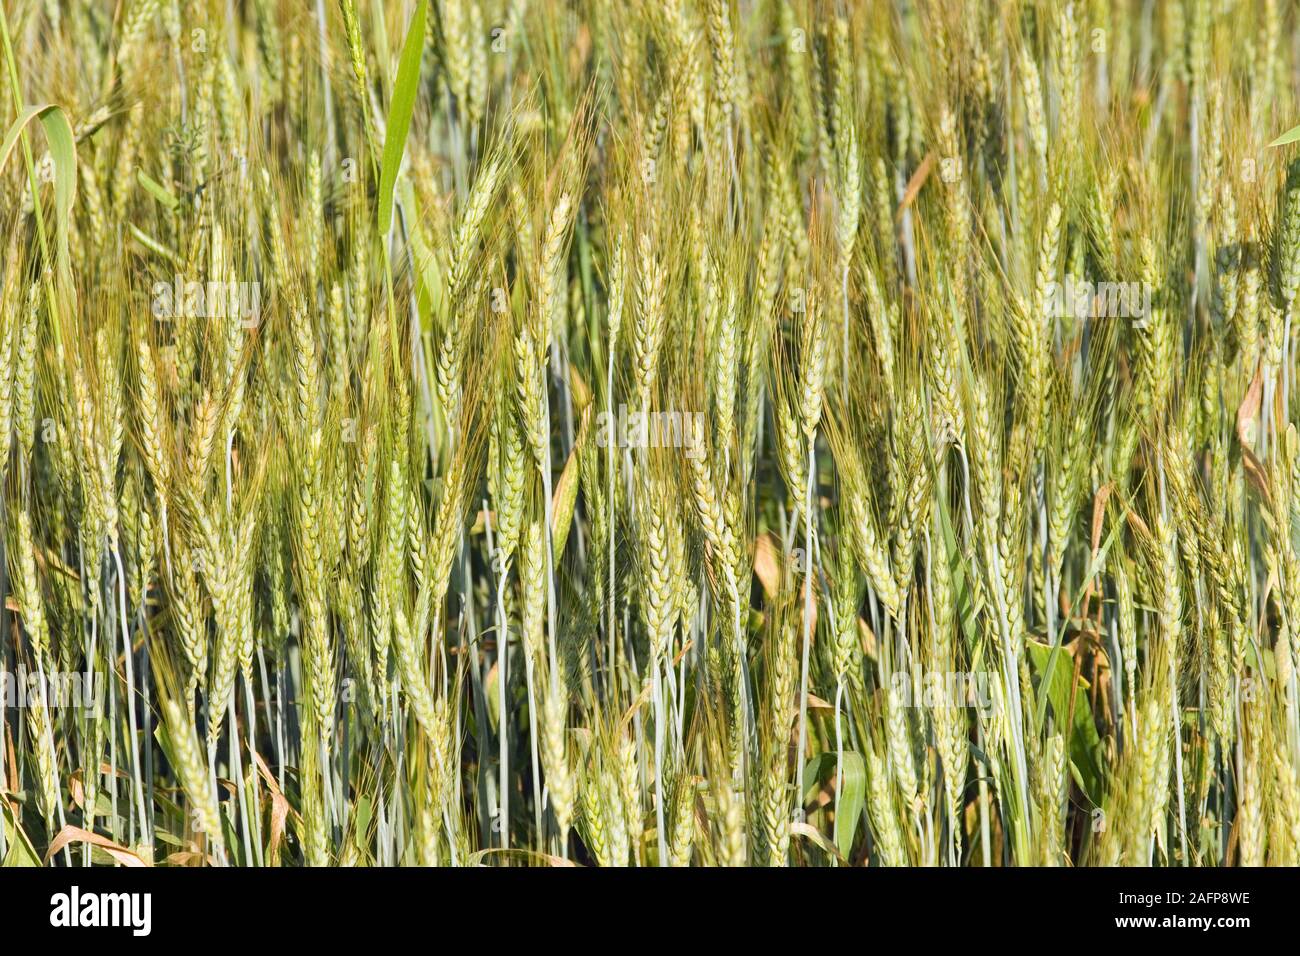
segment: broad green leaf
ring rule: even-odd
[[[354,814],[355,827],[360,832],[364,832],[369,828],[372,812],[372,805],[369,797],[363,794],[358,797],[355,805]]]
[[[1074,690],[1074,710],[1068,748],[1069,757],[1077,772],[1076,779],[1087,797],[1099,806],[1103,773],[1100,761],[1101,742],[1089,705],[1087,694],[1088,684],[1081,676]],[[1053,668],[1050,685],[1046,690],[1058,721],[1063,721],[1069,708],[1073,671],[1071,667],[1063,666]],[[1026,644],[1036,674],[1041,678],[1045,677],[1053,650],[1048,644],[1035,641]]]
[[[186,848],[186,844],[181,838],[167,830],[160,827],[155,826],[153,833],[156,841],[178,849],[182,849]]]
[[[234,817],[234,800],[228,800],[221,804],[222,809],[219,813],[225,844],[230,850],[232,856],[244,865],[248,865],[249,861],[243,858],[240,836],[236,828]]]
[[[1290,144],[1300,139],[1300,125],[1298,125],[1285,132],[1267,145],[1270,147],[1276,147]]]
[[[836,796],[835,829],[836,844],[841,856],[847,860],[862,815],[866,790],[866,774],[864,761],[858,752],[848,751],[843,754],[841,790]]]
[[[578,434],[562,473],[553,492],[552,521],[553,559],[558,564],[562,554],[572,522],[579,486],[579,456],[588,433],[590,420],[590,408],[583,412]]]
[[[804,792],[802,796],[802,805],[806,805],[833,777],[835,768],[836,756],[835,752],[822,752],[808,761],[805,765],[804,774]]]
[[[967,565],[960,548],[944,496],[937,496],[936,500],[942,533],[940,544],[942,548],[936,550],[936,557],[949,561],[953,589],[957,599],[958,620],[968,647],[974,655],[981,645],[977,616],[979,608],[975,606],[975,595],[970,585]]]
[[[0,172],[2,172],[24,129],[34,119],[39,119],[44,129],[54,170],[54,184],[56,227],[56,253],[58,273],[70,287],[71,275],[68,242],[71,225],[70,220],[72,204],[75,197],[77,174],[75,139],[71,125],[62,107],[52,104],[27,107],[14,121],[0,146]]]
[[[373,814],[373,807],[370,796],[361,793],[357,798],[354,808],[352,820],[352,842],[358,857],[364,859],[368,857],[369,851],[370,830]]]
[[[177,198],[164,186],[146,174],[143,170],[137,169],[137,181],[146,191],[169,210],[174,210],[178,203]]]
[[[386,235],[391,227],[395,183],[403,156],[418,88],[420,64],[425,35],[426,3],[420,0],[411,21],[401,55],[388,116],[382,156],[379,192],[378,224],[381,235]]]
[[[14,818],[8,800],[0,800],[0,826],[3,826],[7,847],[7,853],[0,867],[39,867],[42,863],[26,834]]]
[[[1074,596],[1069,617],[1073,615],[1074,609],[1078,608],[1089,585],[1105,564],[1105,560],[1119,533],[1126,526],[1124,521],[1115,522],[1112,529],[1095,554],[1091,556],[1086,572]],[[1042,676],[1043,680],[1055,683],[1054,673],[1059,655],[1062,649],[1059,643],[1051,648]],[[1038,709],[1038,719],[1041,724],[1046,712],[1047,697],[1040,698]]]

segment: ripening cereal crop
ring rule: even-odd
[[[1300,153],[1283,132],[1300,120],[1300,19],[1286,0],[313,0],[3,0],[0,141],[0,859],[9,865],[360,866],[1225,866],[1300,863],[1300,321]]]

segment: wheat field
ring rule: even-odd
[[[1300,284],[1300,118],[1300,18],[1287,0],[626,0],[3,0],[0,96],[0,596],[0,860],[15,866],[1244,866],[1300,864],[1300,451],[1295,312]]]

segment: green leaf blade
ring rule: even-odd
[[[1290,144],[1300,140],[1300,125],[1298,125],[1285,132],[1268,144],[1268,148],[1277,147]]]
[[[71,225],[71,212],[76,190],[77,177],[76,142],[72,127],[63,108],[53,103],[25,108],[11,125],[0,145],[0,172],[4,169],[11,154],[29,123],[34,119],[39,119],[46,135],[50,156],[54,166],[54,187],[57,234],[56,260],[59,277],[71,287],[71,274],[68,241]]]
[[[378,204],[378,227],[381,235],[386,235],[391,227],[395,184],[402,160],[415,104],[424,39],[427,4],[421,0],[412,18],[401,54],[389,112],[382,155]]]
[[[848,859],[862,815],[866,791],[866,770],[862,755],[853,751],[848,751],[843,754],[841,769],[841,789],[836,796],[835,839],[841,857]]]

